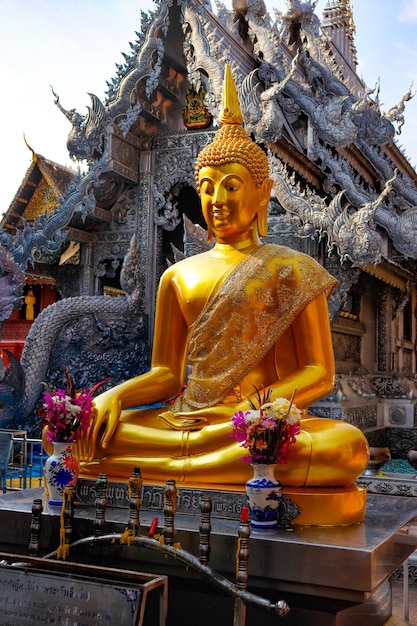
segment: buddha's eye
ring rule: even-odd
[[[236,191],[240,188],[240,184],[239,181],[233,179],[229,179],[227,182],[226,189],[227,187],[227,191],[232,191],[230,192]]]
[[[201,185],[201,193],[202,193],[206,195],[212,195],[213,193],[213,185],[209,182],[208,181],[204,181]]]

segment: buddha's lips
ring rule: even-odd
[[[228,217],[229,216],[229,212],[226,208],[226,210],[213,210],[213,216],[219,219],[223,219]]]

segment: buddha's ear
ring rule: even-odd
[[[267,222],[267,216],[268,208],[273,182],[273,180],[268,178],[263,181],[261,185],[260,192],[260,204],[257,219],[258,232],[261,237],[266,236],[268,231]]]
[[[261,195],[260,201],[263,207],[263,205],[264,205],[268,206],[272,189],[273,184],[273,180],[269,178],[265,179],[264,179],[261,185],[260,192],[260,197]]]

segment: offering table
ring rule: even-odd
[[[294,525],[290,528],[251,534],[249,544],[250,554],[248,562],[249,581],[248,590],[275,601],[285,599],[291,607],[289,615],[282,619],[271,613],[248,607],[246,624],[250,626],[262,620],[263,626],[282,622],[289,626],[389,626],[393,623],[389,577],[417,547],[417,505],[413,498],[368,494],[365,523],[344,527],[306,527]],[[233,600],[218,593],[217,589],[181,564],[160,554],[134,546],[121,545],[117,541],[106,546],[92,545],[70,553],[68,559],[79,562],[85,558],[90,563],[167,574],[169,578],[169,596],[168,625],[171,616],[181,614],[181,625],[186,626],[205,625],[216,623],[233,624]],[[243,493],[213,494],[211,498],[229,502],[227,512],[224,505],[215,508],[211,521],[210,567],[234,581],[240,506],[245,503]],[[1,551],[23,555],[28,554],[32,501],[43,496],[43,488],[11,492],[0,497]],[[196,503],[201,492],[188,490],[187,501],[191,504],[187,513],[179,506],[175,519],[175,541],[198,558],[199,512]],[[59,543],[60,515],[49,509],[44,498],[40,538],[40,557],[55,550]],[[73,541],[93,534],[94,504],[77,502],[73,525]],[[128,508],[109,505],[105,512],[106,534],[123,533],[128,522]],[[155,516],[159,517],[158,529],[163,526],[163,514],[151,505],[152,498],[145,498],[140,513],[140,533],[146,536]],[[120,484],[115,491],[122,493],[125,486]],[[154,487],[144,486],[150,494]]]

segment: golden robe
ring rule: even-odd
[[[312,258],[284,246],[272,244],[263,244],[252,251],[224,278],[218,281],[201,313],[190,328],[189,343],[189,362],[192,368],[184,394],[178,398],[172,408],[174,412],[206,408],[222,402],[227,396],[236,391],[240,382],[264,357],[272,348],[278,339],[289,327],[300,312],[319,294],[324,291],[328,297],[338,282]]]

